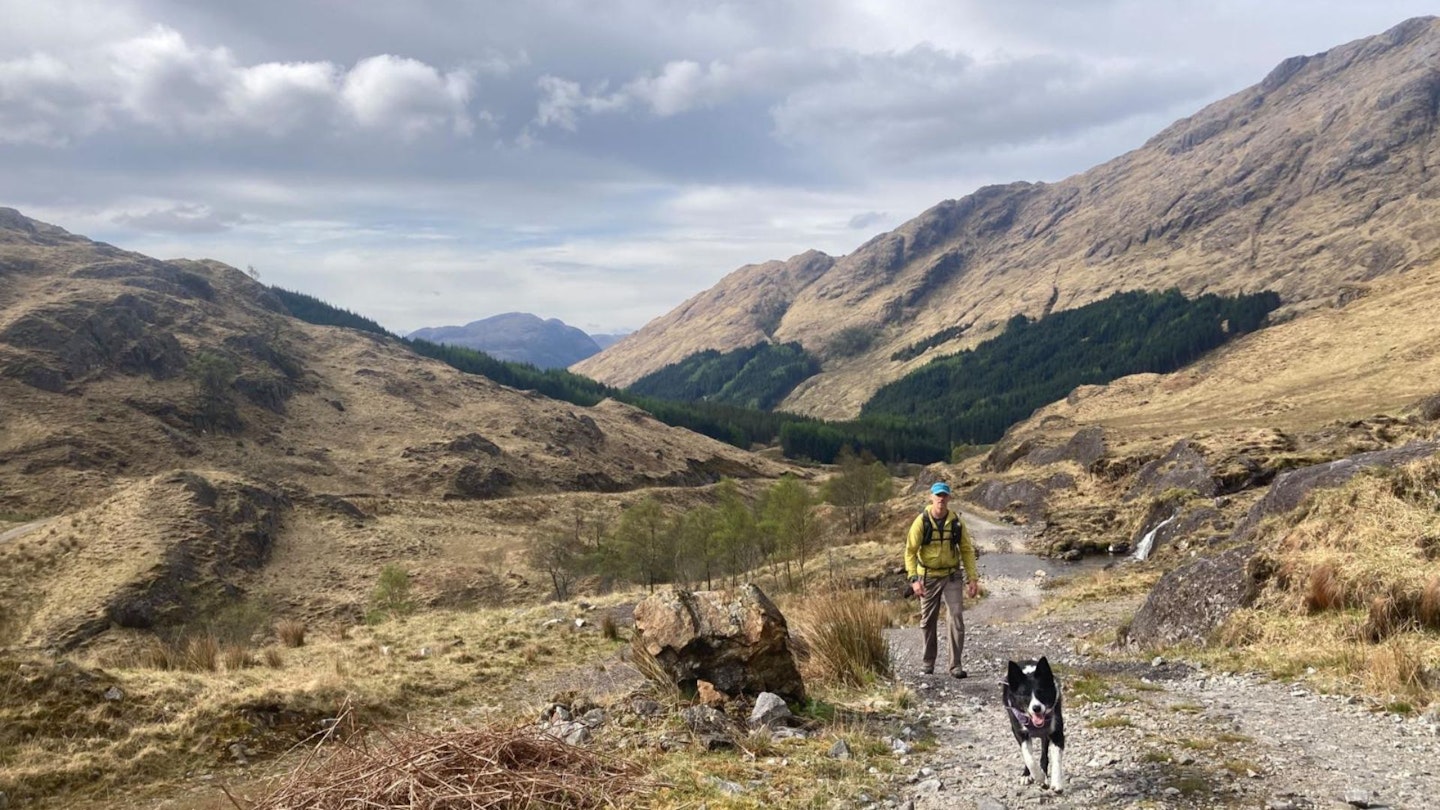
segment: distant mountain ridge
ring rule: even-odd
[[[762,341],[797,342],[822,359],[823,372],[800,385],[779,408],[832,419],[853,417],[880,387],[927,362],[994,337],[1017,314],[1033,318],[1093,302],[1124,290],[1177,288],[1188,296],[1274,290],[1282,296],[1281,317],[1335,304],[1350,286],[1440,259],[1440,174],[1431,169],[1440,143],[1440,21],[1426,16],[1319,54],[1287,59],[1258,83],[1169,126],[1140,148],[1058,183],[1018,183],[983,188],[961,199],[945,201],[839,259],[812,250],[788,260],[744,267],[573,370],[612,385],[623,385],[705,349],[729,351]],[[858,353],[839,351],[844,336],[864,335],[869,347]]]
[[[471,322],[463,326],[428,327],[416,330],[407,337],[480,350],[500,360],[529,363],[540,368],[564,368],[598,353],[602,347],[590,335],[557,319],[543,319],[530,313],[510,312]]]

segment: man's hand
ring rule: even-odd
[[[922,579],[916,579],[911,584],[911,588],[914,594],[921,597],[925,596],[925,588]]]
[[[979,585],[978,580],[968,582],[966,592],[968,597],[973,599],[977,597],[979,592]]]

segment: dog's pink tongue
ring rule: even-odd
[[[1037,728],[1045,725],[1046,719],[1045,715],[1038,713],[1031,713],[1030,718],[1031,724]]]

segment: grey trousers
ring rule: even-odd
[[[933,668],[937,655],[937,628],[942,601],[946,609],[950,670],[961,669],[962,663],[965,631],[963,617],[963,595],[966,582],[963,570],[958,569],[949,575],[937,577],[925,576],[923,580],[925,594],[921,599],[921,617],[923,637],[923,663],[928,668]]]

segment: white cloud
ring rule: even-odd
[[[39,52],[0,61],[0,142],[63,146],[105,130],[118,130],[137,125],[177,137],[215,139],[258,133],[276,138],[317,131],[342,134],[353,129],[384,132],[408,139],[436,131],[468,136],[485,111],[470,112],[476,70],[503,71],[510,67],[491,58],[478,60],[476,66],[443,72],[425,62],[386,54],[361,59],[347,72],[329,61],[241,63],[226,47],[196,47],[174,28],[158,25],[141,35],[67,52]]]
[[[432,66],[415,60],[386,54],[362,59],[345,77],[340,95],[344,107],[362,127],[397,132],[405,137],[414,137],[447,127],[459,134],[471,134],[474,124],[465,111],[471,95],[474,78],[469,70],[457,70],[442,74]]]
[[[93,132],[105,125],[106,117],[77,79],[72,68],[51,54],[38,53],[28,56],[0,62],[0,143],[29,143],[47,146],[61,146],[69,142],[72,136]]]
[[[224,98],[229,118],[247,128],[253,128],[275,137],[308,129],[328,121],[333,107],[332,99],[338,86],[338,70],[329,62],[291,63],[275,63],[271,62],[239,70],[235,81],[227,87]]]
[[[228,230],[243,219],[237,213],[213,211],[209,206],[198,204],[172,204],[167,206],[139,212],[128,212],[115,215],[113,220],[119,224],[151,232],[185,234],[212,233]]]

